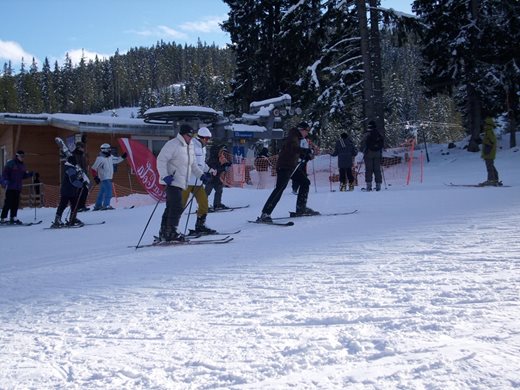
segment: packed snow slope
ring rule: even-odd
[[[55,209],[38,209],[36,218],[45,222],[33,227],[0,227],[0,389],[476,389],[512,389],[520,386],[520,149],[500,149],[496,162],[502,181],[512,187],[492,188],[448,187],[445,182],[474,183],[485,180],[485,166],[477,153],[431,146],[429,163],[425,164],[423,183],[388,186],[380,192],[331,192],[328,183],[312,184],[308,206],[325,213],[358,209],[356,215],[297,218],[293,227],[277,227],[247,223],[258,216],[270,190],[226,188],[223,200],[228,205],[251,204],[250,208],[209,215],[207,225],[221,231],[241,230],[230,244],[134,249],[156,204],[147,196],[130,196],[113,203],[117,210],[81,213],[80,218],[87,222],[106,220],[106,224],[66,230],[44,230],[52,221]],[[295,206],[295,197],[287,188],[272,217],[286,216]],[[146,244],[157,234],[164,205],[160,203],[142,239]],[[27,223],[35,219],[35,210],[23,209],[18,216]],[[192,215],[187,224],[193,228],[194,219]],[[181,229],[188,217],[183,215]]]

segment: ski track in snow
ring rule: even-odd
[[[519,199],[503,208],[498,205],[460,214],[445,212],[434,218],[407,225],[412,216],[400,210],[387,210],[391,217],[359,234],[354,231],[363,218],[374,218],[369,207],[354,216],[300,219],[292,229],[244,225],[236,240],[241,240],[240,251],[233,251],[231,245],[175,248],[123,249],[128,241],[128,231],[112,232],[115,241],[100,240],[99,245],[69,253],[75,248],[85,248],[82,239],[46,254],[42,250],[35,261],[2,261],[0,273],[0,311],[0,388],[167,389],[390,389],[500,389],[520,387],[520,274]],[[277,237],[309,234],[308,241],[289,238],[290,246]],[[340,240],[332,232],[342,229],[349,238]],[[234,211],[244,222],[252,211]],[[77,237],[69,232],[53,232],[66,239]],[[103,227],[87,227],[94,232],[109,232]],[[95,233],[87,233],[83,240],[92,241]],[[115,210],[114,219],[128,215]],[[287,195],[283,200],[293,205],[294,199]]]

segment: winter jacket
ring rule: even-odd
[[[384,142],[383,138],[378,130],[373,130],[368,132],[362,144],[361,150],[366,154],[370,152],[381,152],[384,147]]]
[[[352,167],[353,163],[353,158],[357,155],[358,151],[349,137],[345,138],[341,137],[336,143],[334,151],[330,156],[338,156],[338,168],[346,169]]]
[[[33,176],[33,172],[27,171],[25,164],[17,158],[8,161],[5,166],[2,175],[2,182],[6,184],[6,190],[13,190],[22,191],[22,180]]]
[[[193,147],[193,143],[187,144],[183,136],[179,134],[164,145],[157,158],[157,169],[161,179],[160,182],[164,185],[166,184],[162,179],[167,176],[173,175],[174,179],[171,185],[182,189],[186,189],[192,172],[200,179],[204,172],[198,167]]]
[[[494,160],[496,157],[497,140],[494,131],[494,124],[493,119],[487,117],[484,127],[485,134],[482,143],[482,150],[481,155],[482,159],[489,160]]]
[[[112,180],[114,172],[114,165],[123,162],[124,158],[111,155],[107,156],[101,152],[99,156],[96,159],[94,163],[91,168],[94,172],[95,171],[100,180]]]
[[[192,138],[191,143],[193,146],[196,161],[199,168],[204,172],[208,172],[210,168],[206,163],[206,147],[202,145],[201,141],[197,138]],[[200,176],[195,176],[192,171],[188,184],[193,185],[202,186],[203,184],[200,179]]]
[[[214,144],[210,149],[209,157],[207,161],[207,165],[212,169],[216,169],[217,173],[216,177],[218,177],[224,172],[232,165],[226,158],[225,153],[227,153],[227,149],[225,145],[221,144]]]
[[[60,192],[61,196],[74,197],[79,194],[79,190],[77,190],[83,186],[83,172],[74,165],[65,161],[63,169],[63,176],[61,185]]]
[[[300,143],[303,138],[300,132],[297,128],[292,128],[289,133],[283,145],[278,157],[277,165],[277,169],[284,169],[291,170],[295,169],[298,164],[300,158],[303,160],[308,160],[312,158],[312,150],[309,148],[302,148]]]

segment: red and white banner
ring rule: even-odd
[[[127,160],[130,164],[139,181],[151,197],[158,201],[164,201],[166,198],[164,186],[158,182],[160,177],[156,167],[156,158],[150,150],[146,146],[139,142],[126,138],[119,138],[118,141],[123,151],[127,153]]]

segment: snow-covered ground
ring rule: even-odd
[[[485,180],[485,167],[479,156],[456,148],[448,151],[430,147],[431,162],[425,166],[423,184],[393,185],[380,192],[331,192],[328,183],[311,187],[309,206],[323,212],[359,210],[355,215],[296,219],[293,227],[283,228],[246,223],[258,216],[270,190],[228,188],[223,195],[227,205],[252,204],[249,208],[208,216],[208,225],[221,231],[242,230],[230,244],[134,249],[155,205],[148,197],[133,196],[118,200],[116,211],[80,213],[82,221],[107,220],[107,224],[68,230],[43,230],[51,222],[55,209],[38,210],[36,218],[45,220],[41,226],[0,228],[0,389],[492,389],[520,388],[520,150],[501,149],[495,163],[507,188],[456,188],[444,186],[444,182],[475,183]],[[295,197],[287,189],[272,216],[284,216],[294,208]],[[148,243],[157,232],[163,205],[158,207],[142,240]],[[34,209],[21,210],[21,220],[34,221]]]

